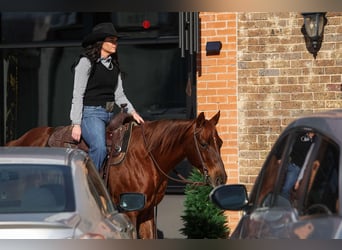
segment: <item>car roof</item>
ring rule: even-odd
[[[301,127],[306,128],[306,127],[317,131],[323,133],[338,142],[342,144],[342,109],[338,109],[334,110],[328,111],[308,115],[298,118],[288,125],[284,132],[291,130],[296,127]]]
[[[78,155],[85,159],[86,154],[83,150],[69,148],[45,147],[0,147],[0,163],[32,163],[64,165],[70,165],[71,159],[76,155]]]

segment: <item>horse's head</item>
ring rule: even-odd
[[[193,126],[193,136],[192,143],[191,147],[188,147],[187,157],[191,164],[198,168],[206,177],[207,181],[210,185],[214,187],[226,183],[227,177],[222,159],[221,158],[220,150],[223,143],[217,132],[216,128],[220,115],[220,111],[209,120],[206,119],[203,112],[195,119]]]

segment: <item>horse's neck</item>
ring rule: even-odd
[[[177,121],[159,121],[161,122],[156,121],[154,125],[150,127],[149,138],[146,138],[146,144],[150,152],[158,163],[163,167],[166,172],[171,170],[186,157],[185,152],[185,147],[188,142],[191,132],[190,130],[192,126],[190,121]]]

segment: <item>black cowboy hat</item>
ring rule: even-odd
[[[98,41],[105,41],[103,40],[107,37],[119,37],[119,36],[112,23],[101,23],[93,27],[92,32],[84,37],[82,44],[83,47],[87,47],[89,45],[93,44]]]

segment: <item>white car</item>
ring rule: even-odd
[[[137,238],[136,229],[125,213],[119,212],[125,210],[139,210],[144,206],[145,198],[143,194],[131,193],[123,194],[120,203],[125,205],[119,208],[113,204],[104,183],[87,154],[82,150],[67,148],[20,147],[0,147],[0,239],[133,239]]]

